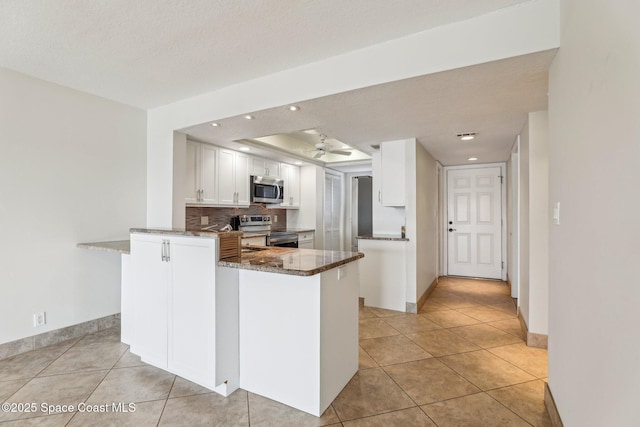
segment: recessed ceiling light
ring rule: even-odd
[[[299,111],[300,109],[300,107],[296,105],[292,105],[288,107],[288,110],[293,111]]]
[[[301,165],[304,164],[300,161],[297,161],[293,164],[297,165]]]
[[[239,150],[242,151],[250,151],[250,148],[248,147],[240,147]]]
[[[471,157],[467,159],[470,161],[475,161],[479,159],[475,157]]]
[[[255,118],[253,115],[245,115],[244,118],[248,120],[251,120]]]
[[[467,140],[471,140],[475,138],[478,134],[477,132],[464,132],[466,133],[461,133],[457,134],[457,138],[458,137],[462,140],[466,141]]]
[[[212,125],[210,126],[215,127],[220,127],[221,125],[220,123],[214,122],[210,124]]]

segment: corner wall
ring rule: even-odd
[[[128,239],[128,228],[145,225],[146,192],[146,113],[141,110],[0,68],[0,208],[0,291],[0,344],[13,341],[120,312],[120,256],[77,248],[75,244],[83,242]],[[33,328],[33,313],[44,311],[46,315],[47,325]]]
[[[564,426],[636,426],[640,417],[638,399],[640,395],[640,346],[637,329],[640,322],[640,261],[640,234],[638,184],[640,180],[640,29],[636,20],[640,13],[640,3],[628,0],[613,2],[582,0],[564,0],[562,4],[562,31],[561,46],[550,70],[549,120],[550,124],[550,161],[549,168],[550,204],[561,202],[560,225],[550,225],[549,256],[550,301],[549,348],[549,385]]]

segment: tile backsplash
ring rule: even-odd
[[[286,229],[286,209],[267,209],[263,204],[252,204],[247,208],[202,207],[196,206],[186,207],[186,220],[185,229],[191,231],[200,230],[211,225],[218,224],[216,228],[220,228],[231,222],[231,217],[238,215],[265,215],[278,216],[278,222],[273,224],[273,229]],[[201,217],[209,217],[209,225],[201,225]]]

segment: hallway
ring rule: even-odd
[[[145,364],[129,352],[127,345],[121,343],[118,328],[112,328],[0,361],[0,403],[36,403],[36,412],[0,411],[0,427],[34,425],[59,426],[111,425],[152,426],[161,425],[220,426],[419,426],[549,426],[550,422],[543,404],[543,386],[547,376],[547,351],[528,347],[523,342],[513,303],[504,282],[443,278],[418,315],[364,307],[360,311],[360,369],[320,419],[241,389],[225,398],[181,378]],[[78,402],[95,409],[113,402],[133,405],[136,411],[120,412],[114,411],[98,412],[78,411]],[[76,405],[75,410],[63,410],[49,414],[42,412],[42,405]]]
[[[360,332],[361,360],[359,373],[332,404],[342,420],[391,411],[397,412],[361,420],[353,425],[378,425],[457,426],[551,426],[543,401],[547,369],[547,351],[525,346],[514,303],[504,282],[447,277],[442,279],[417,315],[401,313],[367,307],[361,309]]]

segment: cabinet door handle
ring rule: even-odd
[[[166,258],[166,260],[168,263],[171,259],[170,252],[170,241],[166,241],[167,253]]]
[[[161,250],[161,261],[165,262],[165,243],[166,242],[162,241]]]
[[[378,197],[379,203],[381,203],[381,190],[379,190],[378,194],[379,192]]]

